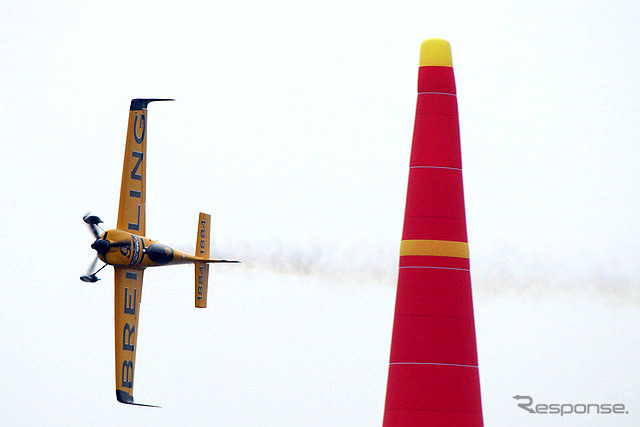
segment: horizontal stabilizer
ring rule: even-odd
[[[241,261],[233,260],[213,259],[209,258],[210,254],[210,235],[211,215],[201,212],[199,215],[196,242],[195,259],[195,308],[206,308],[207,304],[208,285],[209,273],[209,263],[238,263]]]
[[[196,246],[195,256],[202,259],[195,263],[195,308],[206,308],[207,302],[209,268],[208,263],[210,252],[210,226],[211,216],[200,211],[198,222]]]

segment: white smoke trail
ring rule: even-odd
[[[560,294],[591,295],[603,300],[609,304],[623,304],[640,305],[640,272],[627,271],[623,268],[604,267],[596,263],[578,263],[551,261],[513,252],[474,256],[471,263],[472,285],[475,293],[481,293],[486,295],[511,293],[544,297]],[[396,286],[397,281],[399,244],[372,241],[369,245],[351,246],[336,244],[332,245],[317,243],[256,242],[237,241],[221,243],[222,250],[216,250],[216,256],[242,260],[244,268],[256,271],[265,270],[284,274],[319,277],[340,283],[378,284]]]

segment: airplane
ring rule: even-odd
[[[115,288],[114,296],[115,316],[115,347],[116,399],[122,403],[143,406],[156,406],[134,402],[133,395],[134,376],[140,306],[144,270],[148,267],[193,263],[195,267],[195,308],[206,308],[210,263],[235,263],[240,262],[210,258],[210,215],[200,212],[198,220],[195,255],[188,254],[146,237],[146,150],[147,106],[152,101],[173,101],[173,99],[135,99],[131,100],[122,175],[117,223],[116,228],[104,231],[98,225],[103,222],[98,216],[88,214],[83,217],[96,239],[90,246],[98,253],[87,274],[80,277],[83,282],[94,283],[98,281],[97,273],[108,265],[114,266]],[[92,273],[99,258],[105,265]]]

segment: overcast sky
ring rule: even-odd
[[[182,420],[223,425],[379,425],[382,419],[395,284],[414,114],[419,46],[424,38],[441,37],[451,42],[458,90],[464,173],[484,411],[487,424],[534,423],[510,396],[529,393],[538,401],[619,401],[629,405],[632,413],[614,423],[638,423],[640,403],[634,388],[639,379],[640,259],[640,158],[639,7],[636,2],[452,2],[398,1],[391,3],[329,1],[316,4],[277,0],[270,2],[107,2],[0,2],[0,139],[2,146],[1,269],[0,360],[8,368],[0,378],[0,420],[13,424],[112,423],[129,420],[172,423]],[[105,269],[97,286],[78,281],[92,259],[91,236],[80,218],[89,210],[102,217],[107,227],[115,227],[128,106],[134,97],[173,97],[178,101],[149,106],[147,222],[148,236],[192,251],[198,210],[213,214],[213,255],[243,259],[242,266],[214,266],[207,312],[194,312],[192,270],[180,266],[146,273],[135,398],[166,407],[157,413],[116,404],[113,391],[112,272]],[[604,423],[602,418],[592,417],[583,422]]]

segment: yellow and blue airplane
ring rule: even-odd
[[[147,105],[153,101],[174,101],[170,99],[132,99],[130,108],[120,194],[117,227],[106,232],[98,228],[102,220],[96,216],[87,214],[83,219],[88,224],[96,239],[90,247],[97,252],[97,256],[88,273],[80,277],[83,282],[95,282],[99,280],[95,275],[107,265],[114,266],[115,286],[114,300],[115,312],[115,349],[116,397],[119,402],[145,406],[154,406],[134,403],[133,392],[135,361],[137,346],[138,324],[144,270],[148,267],[190,263],[195,264],[195,308],[206,308],[207,301],[209,263],[219,263],[238,262],[210,258],[210,214],[199,213],[195,255],[190,255],[145,237],[146,169],[146,152]],[[106,264],[91,274],[98,260]]]

